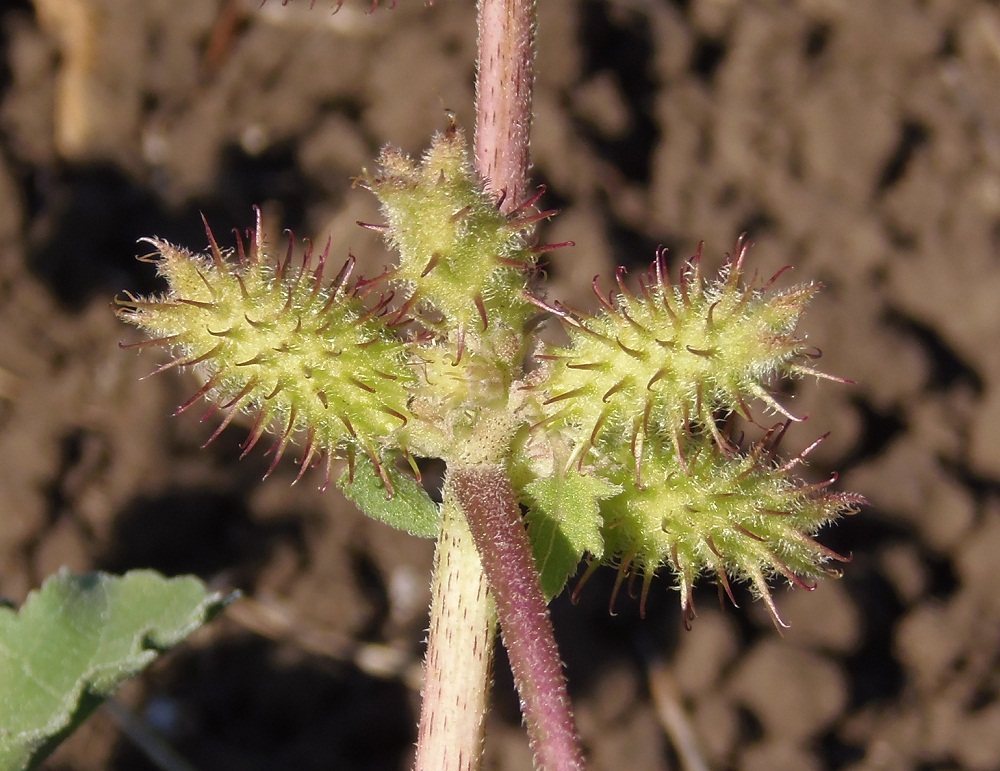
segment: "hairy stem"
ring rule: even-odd
[[[482,566],[461,510],[452,507],[453,495],[446,491],[435,561],[430,626],[416,764],[416,771],[435,771],[452,768],[473,771],[481,766],[485,710],[490,689],[496,613]],[[524,197],[529,157],[534,21],[534,0],[480,0],[478,7],[479,29],[476,89],[476,169],[498,195],[504,195],[503,209],[510,210]]]
[[[519,502],[503,466],[499,463],[476,465],[450,465],[446,490],[455,496],[464,511],[497,604],[503,641],[509,656],[537,766],[548,771],[583,769],[583,755],[574,725],[554,633],[525,528],[521,522]],[[479,0],[479,26],[476,101],[477,120],[475,153],[478,172],[502,201],[501,210],[510,212],[527,198],[536,17],[536,0]]]
[[[485,733],[485,719],[491,680],[496,613],[475,545],[462,512],[451,495],[446,494],[442,512],[442,522],[435,555],[431,616],[415,771],[473,771],[480,767]]]
[[[537,571],[520,513],[518,499],[504,468],[498,464],[449,467],[446,490],[456,498],[464,511],[497,606],[503,639],[522,704],[522,709],[537,767],[546,771],[574,771],[584,768],[583,755],[570,709],[565,680],[548,609],[539,584]]]
[[[477,117],[475,150],[477,169],[493,191],[504,196],[502,210],[509,211],[523,201],[528,183],[529,151],[533,78],[533,64],[536,11],[534,0],[479,0],[479,27],[476,95],[476,111]]]

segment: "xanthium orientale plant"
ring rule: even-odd
[[[380,158],[380,171],[360,178],[383,204],[386,240],[399,254],[398,264],[374,279],[353,278],[353,257],[325,284],[330,243],[314,263],[311,251],[295,266],[291,246],[281,261],[267,256],[260,221],[234,262],[209,233],[211,254],[202,257],[153,238],[154,262],[170,288],[162,297],[123,299],[120,316],[152,336],[144,343],[170,347],[176,357],[156,371],[191,366],[205,382],[178,414],[204,397],[227,413],[209,442],[241,412],[254,416],[244,455],[271,429],[277,438],[271,450],[273,469],[291,443],[302,445],[299,478],[312,464],[322,461],[328,486],[333,459],[363,456],[379,471],[388,499],[395,493],[388,469],[396,456],[448,458],[482,452],[467,443],[482,436],[481,420],[503,422],[514,440],[510,457],[526,501],[571,515],[547,490],[556,486],[595,499],[599,534],[588,553],[594,564],[616,563],[623,577],[638,570],[646,593],[652,575],[665,564],[676,574],[687,609],[694,577],[710,571],[729,593],[727,574],[746,580],[770,603],[766,579],[777,574],[799,584],[826,571],[825,562],[840,558],[812,538],[822,526],[863,502],[858,495],[828,491],[833,480],[806,486],[790,473],[806,454],[781,464],[775,458],[787,421],[742,453],[720,427],[719,416],[736,412],[752,423],[751,399],[795,420],[768,390],[775,378],[809,375],[836,380],[803,362],[815,355],[794,332],[805,305],[819,288],[814,282],[783,291],[744,280],[747,245],[741,242],[713,280],[702,276],[700,251],[683,267],[676,285],[670,281],[662,249],[634,295],[626,286],[622,267],[616,272],[618,295],[604,295],[593,282],[602,310],[586,317],[535,296],[528,280],[541,249],[526,245],[532,223],[552,213],[529,214],[533,199],[507,217],[482,189],[468,163],[461,130],[440,134],[420,164],[390,148]],[[566,346],[541,346],[522,331],[539,308],[563,320],[570,337]],[[542,366],[525,374],[520,362],[531,354]],[[581,523],[559,522],[571,530]]]
[[[204,398],[225,414],[209,442],[241,413],[253,421],[243,452],[248,453],[268,430],[274,435],[272,470],[291,444],[300,447],[300,475],[318,464],[326,487],[336,458],[348,461],[338,484],[370,514],[422,535],[435,535],[438,508],[399,466],[403,458],[420,478],[416,458],[440,458],[452,469],[494,463],[506,469],[522,507],[542,589],[548,599],[561,591],[582,558],[591,561],[584,579],[602,563],[618,568],[618,581],[640,577],[643,609],[653,575],[665,567],[676,579],[686,622],[693,616],[692,585],[708,573],[732,599],[730,580],[747,582],[780,623],[767,583],[776,576],[805,587],[841,558],[813,538],[824,525],[864,503],[860,496],[830,490],[833,479],[809,485],[794,475],[806,454],[779,460],[778,444],[793,417],[770,390],[780,379],[823,375],[809,364],[816,354],[795,331],[804,307],[820,287],[812,283],[781,290],[744,272],[748,245],[741,240],[716,277],[703,276],[699,251],[671,282],[662,249],[636,289],[628,289],[623,268],[614,277],[618,292],[605,295],[594,280],[600,311],[586,316],[545,297],[536,280],[538,255],[556,245],[532,245],[533,225],[554,213],[537,211],[538,195],[505,212],[469,164],[463,132],[453,126],[436,138],[420,162],[390,148],[382,153],[377,170],[358,178],[380,201],[386,224],[377,226],[399,260],[375,278],[355,277],[352,258],[328,281],[329,243],[318,256],[307,250],[303,261],[269,256],[260,222],[233,254],[220,248],[209,230],[210,253],[200,256],[154,238],[151,260],[169,287],[163,296],[121,299],[120,316],[150,336],[137,346],[163,346],[174,355],[159,371],[182,366],[196,371],[203,385],[178,413]],[[757,426],[751,404],[782,416],[782,422],[748,445],[734,436],[731,415]],[[541,343],[536,331],[543,316],[558,317],[569,336],[564,346]],[[410,502],[399,517],[386,514],[404,494]],[[379,493],[357,491],[360,478],[376,481]],[[425,512],[419,521],[406,520],[409,511]],[[509,626],[500,600],[500,627]]]

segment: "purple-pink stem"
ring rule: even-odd
[[[565,679],[546,602],[539,583],[537,570],[523,523],[517,496],[503,467],[498,464],[449,467],[446,494],[452,493],[464,512],[495,601],[503,639],[522,704],[522,709],[537,767],[546,771],[577,771],[584,768],[583,754],[570,708]]]
[[[501,462],[491,465],[449,465],[448,486],[463,509],[496,603],[502,637],[510,660],[537,766],[547,771],[583,769],[583,753],[572,716],[564,676],[547,605],[540,588],[538,574],[520,512],[519,501]],[[535,0],[479,0],[475,155],[478,172],[501,201],[501,211],[509,212],[527,199],[532,108],[534,45],[537,18]]]
[[[536,11],[534,0],[480,0],[478,6],[478,52],[476,90],[476,117],[475,151],[477,170],[496,194],[503,197],[502,211],[509,212],[527,198],[533,79],[533,66]]]

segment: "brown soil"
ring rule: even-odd
[[[541,238],[578,244],[551,257],[552,295],[585,307],[592,276],[617,263],[641,265],[661,243],[680,261],[703,239],[715,265],[743,230],[757,242],[752,258],[763,274],[793,263],[797,279],[819,278],[827,287],[805,322],[828,370],[858,381],[856,386],[804,383],[794,406],[810,420],[793,428],[790,444],[800,449],[828,430],[833,435],[811,458],[815,476],[840,468],[841,487],[866,494],[873,506],[827,533],[825,543],[854,557],[843,578],[811,592],[777,590],[778,604],[792,628],[779,637],[759,603],[719,610],[712,586],[702,588],[693,632],[680,630],[675,595],[662,580],[643,621],[627,597],[607,615],[611,570],[595,576],[577,607],[560,598],[553,611],[592,768],[653,770],[679,767],[657,706],[681,706],[708,767],[749,769],[1000,769],[1000,602],[993,573],[1000,550],[1000,56],[1000,9],[988,0],[751,3],[732,0],[542,1],[533,172],[561,213]],[[286,227],[379,266],[386,258],[377,237],[353,223],[378,220],[373,200],[348,182],[388,142],[419,152],[452,109],[471,126],[474,4],[406,2],[368,16],[360,0],[331,16],[329,4],[210,0],[7,0],[0,15],[0,592],[16,601],[62,564],[78,570],[150,566],[243,588],[249,598],[122,692],[121,699],[199,769],[404,769],[411,757],[432,546],[365,519],[335,494],[288,486],[296,471],[290,463],[261,483],[267,460],[258,453],[238,463],[239,427],[200,451],[212,427],[191,414],[170,418],[192,384],[173,374],[138,382],[159,360],[117,348],[134,334],[114,319],[109,302],[118,290],[150,291],[156,287],[135,240],[151,234],[200,249],[200,210],[220,233],[249,226],[258,203],[276,240]],[[102,711],[50,760],[48,769],[150,769],[150,764]],[[501,663],[488,742],[488,768],[518,771],[531,767],[510,683]]]

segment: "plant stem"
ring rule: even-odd
[[[415,771],[471,770],[480,768],[484,734],[486,705],[490,691],[496,612],[480,559],[460,507],[454,506],[454,496],[446,489],[435,559],[429,636]],[[511,210],[523,199],[527,183],[533,76],[533,41],[535,9],[533,0],[480,0],[476,98],[477,105],[476,150],[477,171],[503,199],[502,209]]]
[[[572,715],[548,608],[540,588],[537,570],[520,513],[519,501],[499,457],[494,464],[449,464],[446,494],[454,494],[463,509],[496,602],[503,637],[522,704],[536,765],[546,771],[583,769],[583,755]],[[536,0],[478,0],[477,122],[475,152],[477,169],[490,188],[502,198],[501,211],[511,211],[527,198],[536,17]]]
[[[518,499],[504,468],[498,464],[449,467],[445,490],[453,493],[464,511],[497,605],[503,639],[522,704],[522,709],[537,767],[546,771],[575,771],[584,768],[583,755],[570,708],[565,679],[546,602],[540,588],[537,571],[521,516]]]
[[[485,733],[485,719],[492,675],[493,645],[496,629],[496,613],[476,548],[462,512],[452,496],[446,492],[442,510],[441,529],[436,547],[428,648],[425,661],[425,674],[415,771],[472,771],[480,767]]]
[[[442,526],[435,566],[434,595],[417,763],[418,771],[478,767],[495,619],[483,575],[495,595],[503,633],[537,765],[547,771],[569,771],[585,767],[569,705],[565,681],[549,615],[525,529],[521,521],[519,503],[502,463],[449,464]],[[534,0],[479,0],[476,167],[509,212],[525,199],[528,177],[535,14]],[[457,521],[452,501],[464,512],[467,528]],[[478,554],[469,555],[468,545],[473,542]]]
[[[475,151],[478,172],[496,193],[504,195],[502,210],[508,211],[524,201],[528,179],[536,8],[534,0],[480,0],[478,7],[478,52],[476,94],[476,113],[477,117]]]

